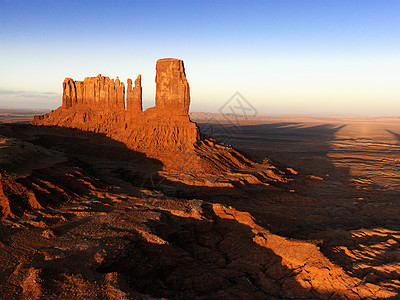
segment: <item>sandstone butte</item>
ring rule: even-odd
[[[132,149],[143,150],[147,149],[158,150],[191,150],[194,144],[199,141],[199,130],[196,124],[190,121],[188,113],[190,101],[189,85],[186,78],[183,61],[176,59],[166,58],[157,61],[156,70],[156,88],[155,107],[142,111],[142,98],[141,75],[139,75],[132,86],[132,80],[128,79],[126,92],[125,86],[118,78],[114,80],[100,75],[96,77],[88,77],[81,81],[75,81],[70,78],[66,78],[63,83],[63,91],[62,106],[47,114],[33,117],[32,125],[47,125],[76,128],[83,130],[104,133],[113,138],[123,142]]]
[[[110,138],[124,143],[128,148],[145,153],[150,157],[159,159],[166,167],[210,172],[230,168],[233,164],[242,165],[247,160],[241,155],[229,147],[219,147],[218,152],[224,151],[224,156],[229,157],[229,167],[214,159],[210,153],[210,148],[215,150],[213,140],[201,140],[198,125],[191,121],[188,114],[190,103],[190,92],[183,61],[178,59],[167,58],[156,61],[156,87],[155,106],[142,111],[142,98],[141,75],[137,76],[133,86],[131,78],[127,80],[127,88],[118,78],[114,80],[104,76],[88,77],[81,81],[75,81],[70,78],[66,78],[63,83],[63,89],[62,106],[48,114],[35,116],[31,124],[38,125],[66,127],[106,134]]]
[[[197,125],[189,120],[188,111],[190,102],[189,89],[182,61],[174,59],[162,59],[157,62],[156,91],[156,106],[142,112],[140,76],[135,80],[135,87],[129,79],[125,97],[125,85],[119,81],[100,76],[77,81],[68,78],[63,82],[63,106],[48,114],[35,117],[32,123],[36,125],[69,127],[101,133],[134,149],[161,160],[168,167],[178,167],[180,183],[171,179],[169,185],[178,187],[182,193],[178,199],[158,197],[140,199],[129,192],[155,187],[148,184],[136,186],[124,180],[120,187],[112,189],[95,175],[87,165],[96,156],[108,163],[107,153],[113,152],[112,159],[123,153],[113,153],[116,148],[127,155],[121,161],[133,169],[148,167],[148,161],[141,164],[131,161],[131,151],[118,147],[102,136],[96,144],[96,134],[81,134],[93,137],[93,144],[75,134],[69,139],[58,128],[56,133],[46,130],[33,141],[38,144],[16,139],[10,142],[10,151],[42,159],[41,165],[51,155],[51,166],[38,168],[33,159],[21,160],[22,165],[31,165],[30,176],[23,175],[14,180],[4,171],[0,169],[0,219],[5,222],[26,218],[9,232],[2,228],[3,238],[0,242],[0,264],[1,268],[0,293],[2,299],[38,299],[44,297],[58,299],[128,299],[127,290],[136,299],[158,298],[279,299],[398,299],[398,275],[395,271],[391,251],[387,251],[388,258],[377,256],[379,262],[388,260],[388,273],[382,268],[375,271],[366,264],[365,256],[371,257],[371,247],[361,244],[362,248],[333,247],[331,251],[341,249],[337,257],[361,257],[360,264],[353,266],[354,273],[348,272],[328,259],[316,243],[278,236],[262,226],[274,222],[291,233],[294,226],[301,230],[308,230],[297,219],[307,215],[314,219],[314,212],[325,210],[326,203],[272,187],[267,189],[269,181],[285,182],[279,169],[263,164],[261,173],[226,172],[222,182],[216,182],[220,175],[203,177],[211,178],[206,189],[196,189],[200,184],[179,184],[195,180],[200,166],[205,171],[220,171],[247,165],[258,167],[230,147],[201,138]],[[62,164],[53,157],[59,155],[62,163],[64,155],[41,146],[60,146],[65,155],[82,151],[82,167],[72,161]],[[328,229],[324,235],[329,240],[332,236],[346,240],[345,245],[354,237],[354,231],[345,232],[335,228],[335,233]],[[14,127],[2,132],[22,137],[26,135],[17,132],[33,128]],[[71,201],[71,205],[49,213],[39,209],[52,207]],[[363,229],[356,236],[370,239],[369,231]],[[105,173],[113,177],[120,168],[116,166]],[[187,177],[182,170],[189,165],[192,171]],[[385,229],[379,228],[377,236],[380,242]],[[367,279],[363,272],[365,265],[371,279]],[[310,232],[326,229],[310,226]],[[391,248],[396,243],[382,240]],[[395,231],[387,230],[392,241]],[[317,215],[317,225],[325,217]]]

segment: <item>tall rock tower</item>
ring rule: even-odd
[[[156,69],[156,95],[155,100],[157,112],[165,113],[176,116],[181,115],[187,116],[188,114],[190,102],[190,96],[189,85],[186,78],[183,61],[178,59],[168,58],[157,60]]]
[[[134,83],[134,87],[132,87],[132,81],[129,77],[126,83],[128,83],[126,96],[127,110],[129,112],[137,113],[142,112],[142,93],[141,80],[141,76],[140,73]]]
[[[126,93],[124,84],[118,78],[112,79],[99,75],[95,77],[87,77],[82,81],[75,81],[70,78],[66,78],[63,83],[63,91],[62,106],[56,110],[41,116],[35,116],[31,123],[35,125],[48,125],[75,128],[86,131],[92,131],[105,134],[114,139],[124,143],[130,148],[153,155],[158,151],[174,152],[178,150],[193,150],[194,145],[200,140],[199,130],[195,122],[191,122],[188,114],[190,102],[189,85],[186,78],[182,60],[168,58],[158,60],[156,66],[156,106],[142,111],[142,98],[141,75],[133,82],[128,78]]]

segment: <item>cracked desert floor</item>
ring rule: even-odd
[[[251,118],[192,112],[191,119],[197,123],[203,133],[232,146],[257,165],[252,168],[209,173],[170,170],[155,159],[129,149],[121,143],[101,135],[73,129],[50,127],[37,127],[22,123],[31,121],[31,115],[2,115],[0,127],[0,207],[3,216],[0,227],[0,299],[373,299],[400,299],[400,118],[293,116],[259,116]]]

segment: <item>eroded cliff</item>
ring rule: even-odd
[[[103,133],[126,144],[131,148],[144,151],[174,151],[178,150],[191,151],[194,144],[199,141],[199,130],[195,123],[190,121],[188,113],[190,102],[189,86],[186,77],[182,60],[168,58],[158,60],[156,67],[156,106],[142,112],[142,98],[141,75],[139,75],[132,86],[132,80],[128,78],[126,93],[124,84],[118,78],[115,80],[105,76],[89,77],[81,81],[75,81],[70,78],[66,78],[63,83],[63,93],[62,106],[56,110],[44,115],[35,116],[31,124],[38,125],[45,125],[77,128],[82,130]]]

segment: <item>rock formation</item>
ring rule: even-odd
[[[138,75],[137,79],[134,81],[135,85],[132,89],[132,80],[128,77],[127,84],[128,82],[126,97],[127,111],[130,112],[142,112],[142,96],[141,79],[141,75]]]
[[[188,113],[190,102],[189,86],[184,71],[184,65],[182,60],[168,58],[158,60],[156,67],[156,106],[142,112],[142,98],[141,75],[138,76],[133,87],[131,78],[127,80],[126,103],[125,107],[125,86],[118,78],[114,80],[100,75],[86,78],[82,81],[75,81],[69,77],[64,80],[62,106],[56,110],[41,116],[36,116],[31,123],[35,125],[46,125],[76,128],[83,130],[105,133],[112,138],[123,142],[130,148],[140,150],[151,149],[151,151],[164,150],[172,151],[192,149],[194,144],[199,141],[199,130],[196,124],[190,121]]]
[[[174,59],[161,59],[157,61],[156,90],[156,106],[160,111],[180,115],[187,115],[189,110],[190,101],[189,86],[185,74],[183,61]]]
[[[125,110],[125,99],[124,95],[125,93],[124,84],[120,82],[118,78],[114,81],[114,79],[110,80],[108,77],[104,77],[100,74],[96,77],[89,77],[82,81],[75,81],[70,78],[65,78],[63,85],[63,97],[62,108],[66,109],[75,108],[84,109],[88,107],[95,107],[104,111],[121,111]]]

